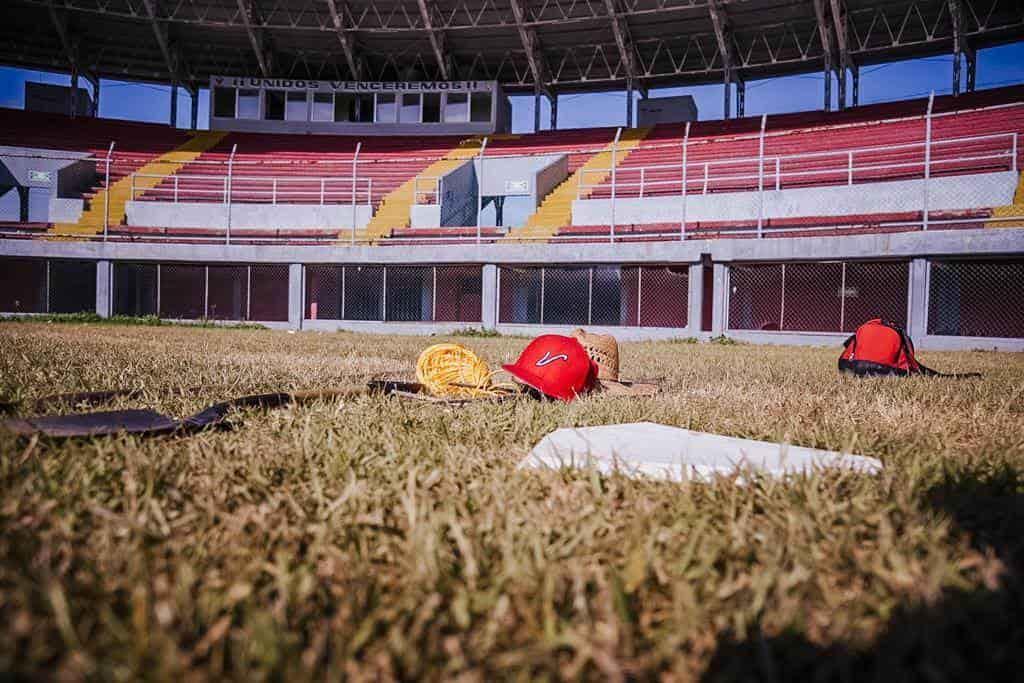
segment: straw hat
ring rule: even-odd
[[[598,366],[598,379],[615,381],[619,381],[619,355],[617,342],[614,336],[589,333],[582,328],[578,328],[571,333],[584,348],[591,359]]]
[[[572,332],[572,336],[577,339],[590,358],[598,368],[597,389],[612,395],[635,396],[650,396],[658,392],[658,386],[651,384],[644,384],[621,380],[619,374],[619,354],[618,343],[614,336],[589,333],[579,327]]]

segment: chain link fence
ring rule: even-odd
[[[0,259],[0,311],[11,313],[55,313],[64,314],[96,311],[96,263],[92,261],[16,258],[12,259]]]
[[[787,331],[800,332],[850,332],[869,319],[880,318],[906,327],[908,301],[909,263],[902,262],[814,262],[804,263],[734,264],[729,267],[728,328],[735,330]]]
[[[1024,338],[1024,260],[978,261],[937,260],[930,263],[928,302],[928,333],[936,335],[1011,338]]]
[[[47,261],[43,259],[1,259],[0,264],[0,310],[9,313],[45,313],[48,301],[47,292]]]
[[[688,265],[677,266],[519,267],[501,267],[499,271],[499,322],[505,324],[586,325],[667,327],[680,328],[688,326]]]
[[[306,267],[305,318],[313,320],[335,320],[397,322],[458,322],[477,323],[482,320],[482,266],[366,266],[310,265]]]
[[[216,265],[125,263],[118,262],[113,267],[113,314],[137,316],[158,315],[163,318],[190,320],[206,319],[210,320],[284,322],[288,320],[288,267],[284,265]]]

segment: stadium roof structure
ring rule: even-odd
[[[943,53],[964,54],[973,74],[973,51],[1024,37],[1024,10],[1017,0],[547,0],[6,0],[0,25],[0,62],[21,67],[67,70],[94,79],[98,77],[175,83],[194,89],[214,75],[333,80],[497,80],[509,92],[553,93],[732,82],[826,69],[843,78],[861,65]]]

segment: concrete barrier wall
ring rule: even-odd
[[[920,211],[923,205],[924,180],[906,180],[851,185],[785,189],[780,190],[768,189],[764,192],[763,217],[767,219],[815,216],[838,216],[877,213]],[[987,208],[1012,204],[1018,174],[1008,171],[994,173],[935,178],[929,180],[929,211],[939,211]],[[687,222],[756,220],[758,215],[758,195],[757,191],[687,195],[686,214]],[[682,199],[677,195],[660,197],[615,199],[615,219],[617,224],[678,223],[682,217]],[[612,199],[586,199],[573,201],[572,225],[602,225],[610,222]]]
[[[329,229],[352,228],[353,208],[351,204],[262,204],[234,203],[230,209],[230,226],[232,230],[259,229],[307,229],[320,228]],[[219,203],[139,201],[129,201],[126,206],[127,212],[127,224],[133,226],[183,228],[214,228],[225,229],[228,225],[229,206]],[[355,211],[356,227],[361,229],[369,222],[372,208],[364,204],[358,204]]]

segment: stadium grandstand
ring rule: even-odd
[[[930,2],[605,0],[601,2],[290,0],[157,1],[13,0],[4,11],[0,63],[22,68],[68,71],[72,87],[26,92],[26,109],[0,109],[0,311],[7,315],[91,311],[103,315],[153,315],[173,319],[247,320],[294,328],[431,333],[474,326],[516,333],[585,325],[629,338],[728,337],[766,343],[836,343],[869,318],[882,317],[906,327],[923,348],[1024,348],[1024,181],[1024,85],[976,89],[977,51],[1024,37],[1024,16],[1015,2],[945,0]],[[951,92],[875,105],[858,102],[862,66],[952,53]],[[172,85],[170,126],[98,118],[101,81],[112,77]],[[824,73],[821,110],[746,117],[746,81],[811,72]],[[626,125],[558,130],[558,94],[625,90]],[[651,88],[721,83],[724,119],[704,121],[688,98],[647,97]],[[534,95],[534,133],[512,133],[510,95]],[[177,88],[191,93],[190,129],[179,128]],[[209,89],[209,118],[199,129],[199,89]],[[539,99],[549,99],[549,130],[541,130]],[[91,97],[79,95],[79,78],[91,82]]]

